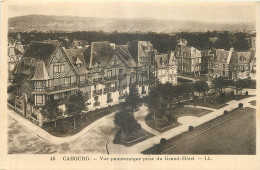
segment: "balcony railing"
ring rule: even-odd
[[[115,92],[116,90],[116,88],[114,87],[107,87],[109,88],[104,88],[104,92],[105,94],[111,92]]]
[[[113,102],[113,99],[107,99],[107,103],[109,103]]]
[[[147,71],[143,71],[142,70],[141,75],[144,76],[148,75],[148,72]]]
[[[100,102],[95,102],[94,105],[94,107],[99,106],[100,106]]]
[[[98,90],[93,90],[93,94],[94,96],[99,95],[103,94],[102,93],[102,89]]]
[[[139,84],[146,85],[150,84],[150,81],[148,80],[144,80],[146,81],[139,81]]]
[[[108,81],[115,80],[117,79],[117,75],[113,75],[115,76],[105,77],[104,76],[104,81]]]
[[[127,74],[125,72],[124,74],[120,74],[118,75],[118,79],[124,79],[125,78]]]
[[[89,81],[87,80],[83,81],[80,81],[78,86],[81,87],[87,86],[89,83]]]
[[[55,91],[67,89],[77,87],[78,86],[76,82],[75,83],[67,84],[65,84],[56,86],[41,88],[34,88],[34,91]]]
[[[92,80],[94,81],[93,82],[95,83],[102,82],[102,78],[97,78]]]
[[[125,99],[127,96],[125,95],[121,96],[119,96],[119,100]]]
[[[125,89],[127,86],[127,84],[123,84],[125,85],[118,85],[118,89]]]

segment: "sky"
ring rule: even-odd
[[[24,2],[20,3],[19,1],[12,2],[11,0],[8,6],[8,16],[11,17],[35,14],[48,15],[63,15],[87,17],[108,18],[145,18],[173,20],[189,20],[207,22],[232,22],[234,23],[238,22],[255,21],[256,17],[256,2],[187,2],[151,1],[131,1],[83,1],[73,2],[69,1],[63,2]]]

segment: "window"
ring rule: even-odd
[[[53,87],[54,83],[53,79],[49,80],[48,81],[49,87]]]
[[[59,71],[59,67],[60,66],[56,65],[54,67],[54,73],[58,73]]]
[[[35,88],[43,88],[43,82],[41,81],[36,81],[35,84]]]
[[[123,70],[124,69],[119,69],[119,74],[122,74]]]
[[[71,77],[66,77],[65,80],[65,84],[70,84],[71,82]]]
[[[142,93],[145,93],[145,86],[142,86]]]
[[[41,95],[37,95],[36,100],[37,104],[42,104],[43,102],[43,96]]]
[[[133,83],[134,77],[130,77],[130,83]]]
[[[80,77],[80,81],[82,81],[80,82],[85,81],[85,75],[81,76]]]
[[[98,97],[100,96],[95,96],[94,99],[96,101],[98,101]]]
[[[64,72],[65,69],[65,65],[63,64],[58,63],[54,65],[54,73],[57,73]]]
[[[106,73],[109,75],[106,76],[111,77],[112,77],[112,70],[110,70]]]
[[[111,93],[108,93],[107,96],[107,100],[110,100],[111,98]]]
[[[131,68],[131,73],[132,73],[136,70],[134,68]]]
[[[160,64],[162,64],[162,57],[160,57]]]

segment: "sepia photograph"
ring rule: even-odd
[[[5,100],[7,125],[5,131],[7,139],[7,155],[17,155],[30,154],[45,155],[64,154],[63,161],[73,159],[66,154],[77,156],[96,154],[103,155],[128,155],[139,154],[144,156],[167,155],[164,160],[180,159],[185,160],[198,159],[192,155],[231,155],[257,156],[257,111],[257,75],[257,24],[258,2],[227,2],[133,1],[49,1],[43,2],[9,1],[6,6],[6,41],[1,40],[1,45],[6,51],[0,65],[6,65],[6,76],[1,76],[3,90],[6,94]],[[77,159],[87,159],[83,156]]]

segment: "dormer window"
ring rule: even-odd
[[[77,56],[76,62],[77,63],[75,63],[77,67],[81,67],[82,62]]]

